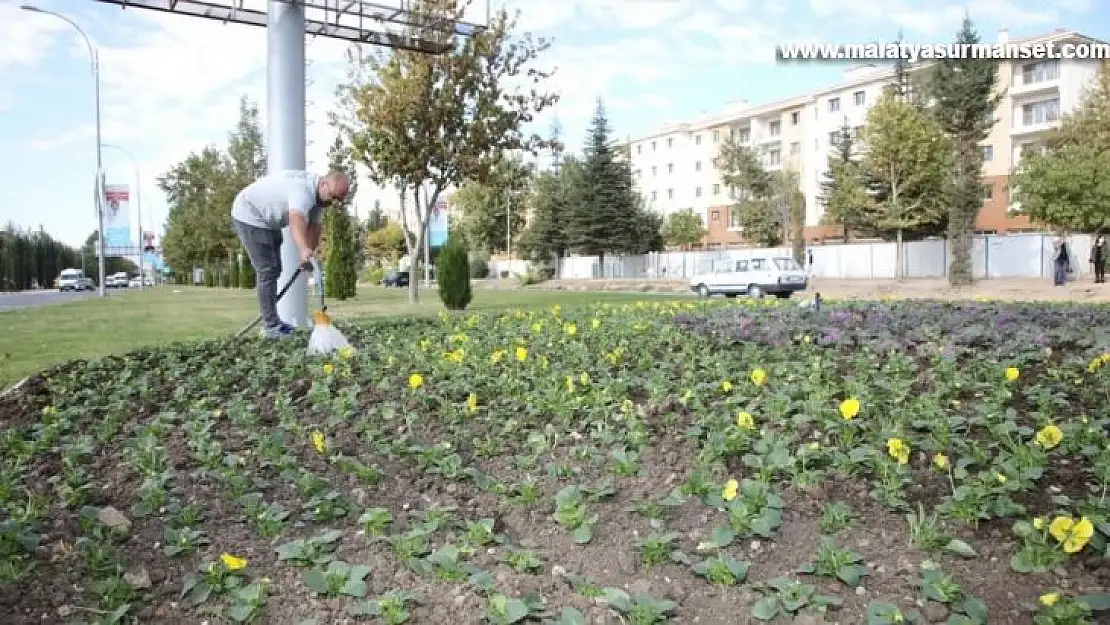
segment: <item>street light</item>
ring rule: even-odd
[[[138,220],[139,240],[145,242],[142,224],[141,183],[140,171],[137,160],[130,151],[120,146],[106,143],[101,143],[101,147],[113,148],[125,154],[131,161],[134,169],[135,181],[136,208]],[[144,288],[145,280],[145,250],[141,243],[138,256],[139,264],[140,289]]]
[[[52,16],[66,22],[78,32],[85,42],[91,58],[95,97],[96,167],[96,190],[95,207],[98,220],[98,250],[99,270],[98,290],[101,297],[106,296],[105,279],[105,248],[103,202],[101,180],[102,171],[101,144],[100,138],[101,132],[99,56],[97,50],[85,32],[71,19],[61,14],[31,5],[25,4],[19,7],[23,10]]]

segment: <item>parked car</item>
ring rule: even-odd
[[[409,285],[410,277],[409,271],[404,271],[392,270],[384,276],[381,282],[382,286],[389,287],[406,287]]]
[[[769,293],[783,299],[789,298],[793,292],[805,290],[807,286],[807,274],[792,258],[785,256],[754,256],[746,258],[730,261],[728,266],[720,270],[695,276],[689,281],[690,288],[703,298],[716,294],[721,294],[731,298],[741,294],[745,294],[757,300]]]
[[[68,268],[60,272],[58,280],[58,287],[60,291],[78,291],[91,290],[96,287],[92,280],[84,275],[84,271],[80,269]]]
[[[131,278],[126,285],[128,288],[153,287],[153,281],[150,277],[144,278],[139,277],[141,276],[136,276]]]

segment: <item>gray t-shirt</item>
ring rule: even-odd
[[[319,224],[321,219],[321,207],[317,206],[317,185],[319,177],[311,172],[296,170],[286,170],[272,173],[257,180],[238,193],[233,203],[232,215],[235,220],[251,226],[273,230],[279,230],[288,226],[288,215],[290,211],[295,211],[307,216],[309,223]]]

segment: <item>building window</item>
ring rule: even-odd
[[[1027,85],[1053,80],[1060,79],[1060,70],[1058,60],[1054,59],[1035,63],[1027,64],[1022,67],[1022,84]]]
[[[840,139],[840,131],[834,131],[829,133],[828,137],[829,145],[831,146],[835,146],[839,143]]]
[[[749,143],[751,136],[750,128],[744,128],[739,130],[739,143]]]
[[[854,92],[853,96],[854,106],[864,106],[866,102],[866,91],[861,90]]]
[[[695,138],[695,145],[701,145],[701,141],[702,139],[701,135],[696,135]]]
[[[696,187],[695,190],[695,197],[699,199],[702,195],[702,188],[700,187]]]
[[[642,144],[636,146],[637,154],[642,154]]]
[[[769,131],[769,135],[773,137],[781,135],[781,121],[772,121],[768,127]]]
[[[712,164],[714,168],[717,168],[719,160],[719,158],[718,157],[714,157],[711,161]]]
[[[852,128],[852,137],[855,141],[861,140],[862,136],[863,126],[856,126]]]
[[[801,152],[800,142],[793,142],[790,146],[790,156],[799,156]]]
[[[672,148],[673,146],[673,138],[668,138],[667,141],[667,145],[668,149]]]
[[[634,171],[634,175],[638,178],[642,177],[642,170],[638,168]]]
[[[712,192],[714,196],[719,196],[720,194],[720,184],[713,184],[712,187]]]
[[[982,151],[983,159],[986,163],[993,160],[993,146],[988,145],[986,146],[982,146]]]
[[[982,187],[982,197],[983,201],[991,201],[993,198],[993,184],[983,184]]]
[[[667,172],[668,174],[672,174],[674,170],[674,166],[672,162],[667,165]]]
[[[656,201],[657,199],[657,191],[652,191],[651,193],[651,197],[652,201]]]
[[[651,144],[652,151],[656,151],[657,145],[656,141],[652,141]]]
[[[791,121],[792,125],[797,126],[800,122],[800,112],[796,111],[791,113]]]
[[[1059,108],[1059,98],[1052,99],[1028,104],[1022,106],[1022,124],[1026,126],[1052,123],[1058,121],[1060,113]]]
[[[730,140],[735,140],[736,136],[736,129],[734,128],[730,128],[729,132],[729,136]]]
[[[672,189],[667,189],[667,195],[668,199],[673,199],[674,195],[674,190]]]
[[[654,166],[654,164],[651,168],[651,173],[653,177],[657,175],[657,166]]]
[[[827,107],[828,112],[835,113],[840,111],[840,98],[832,98],[828,100]]]
[[[715,143],[719,142],[720,136],[720,131],[718,130],[714,130],[712,134],[712,139],[714,143]]]
[[[701,161],[696,161],[695,164],[695,170],[696,172],[700,172],[702,168],[702,164]]]
[[[768,151],[767,158],[768,166],[776,166],[781,165],[781,150],[776,148]]]
[[[735,210],[735,207],[729,207],[728,224],[728,228],[732,230],[738,230],[742,229],[742,224],[740,220],[740,215],[738,210]]]
[[[720,210],[713,210],[711,213],[711,222],[717,225],[720,221]]]

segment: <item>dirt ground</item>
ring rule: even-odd
[[[977,297],[1013,301],[1071,301],[1110,302],[1110,284],[1095,284],[1089,279],[1069,283],[1061,287],[1053,286],[1049,279],[1003,279],[981,280],[969,287],[959,288],[950,287],[946,280],[929,279],[885,280],[849,280],[816,278],[802,297],[819,291],[824,298],[853,299],[896,298],[901,299],[971,299]],[[680,280],[614,280],[554,280],[526,287],[527,289],[588,291],[689,292],[688,283]],[[520,288],[515,281],[492,281],[487,288]]]

